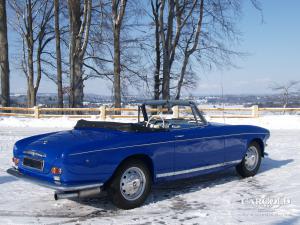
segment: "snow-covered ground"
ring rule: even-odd
[[[300,178],[299,174],[300,168],[300,116],[268,116],[254,119],[226,119],[225,123],[240,124],[255,124],[271,129],[271,137],[268,142],[267,151],[270,155],[262,161],[262,165],[258,175],[252,178],[242,179],[238,177],[233,169],[218,174],[177,182],[155,187],[149,197],[145,205],[139,208],[126,211],[116,209],[108,200],[105,194],[96,198],[77,201],[69,200],[63,200],[55,201],[51,190],[36,186],[16,179],[5,173],[6,169],[11,166],[12,147],[16,140],[35,134],[71,128],[75,124],[76,120],[60,119],[47,119],[43,120],[10,118],[0,119],[0,224],[152,224],[235,224],[239,223],[246,224],[300,224]],[[223,119],[215,119],[216,122],[223,122]]]

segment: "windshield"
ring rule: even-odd
[[[194,104],[186,105],[171,105],[173,106],[163,104],[159,105],[147,105],[143,104],[141,108],[142,115],[139,114],[139,121],[143,121],[147,127],[154,128],[180,128],[206,124],[206,120],[205,119]]]

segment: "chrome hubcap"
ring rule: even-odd
[[[145,176],[143,172],[140,168],[136,167],[130,167],[122,174],[120,182],[120,190],[123,197],[127,200],[132,201],[138,199],[143,193],[145,189],[146,180]]]
[[[245,166],[247,169],[247,170],[251,171],[255,169],[258,163],[259,156],[257,148],[254,146],[250,146],[247,151],[246,153],[245,160]]]

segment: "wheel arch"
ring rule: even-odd
[[[144,162],[145,164],[148,168],[150,172],[152,182],[154,182],[155,174],[154,170],[154,166],[153,161],[150,156],[146,154],[141,153],[139,154],[135,154],[128,156],[121,161],[118,165],[114,171],[112,175],[106,183],[106,185],[105,186],[110,184],[114,177],[116,173],[123,164],[130,160],[135,160]]]
[[[260,153],[262,153],[262,157],[266,156],[265,155],[264,153],[265,149],[264,143],[262,139],[260,138],[254,138],[249,141],[248,146],[252,143],[254,142],[258,144],[259,145],[262,152]]]

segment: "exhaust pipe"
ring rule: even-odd
[[[54,197],[55,200],[63,199],[74,198],[82,198],[93,195],[97,195],[100,194],[102,188],[98,187],[97,188],[87,189],[79,191],[67,192],[55,192]]]

